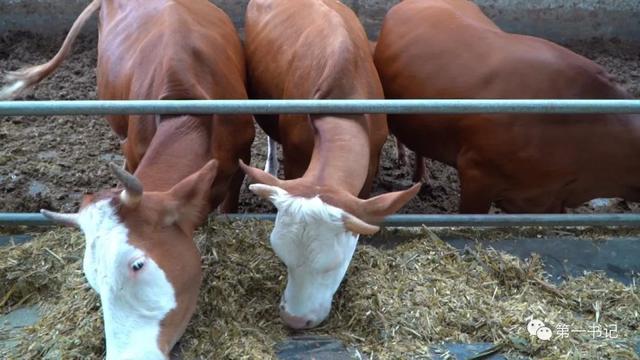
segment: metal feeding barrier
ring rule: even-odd
[[[640,100],[563,100],[553,99],[543,100],[539,99],[531,100],[454,100],[443,100],[114,100],[52,101],[0,101],[0,116],[35,115],[96,115],[159,114],[317,114],[325,113],[342,114],[375,113],[402,114],[413,113],[448,114],[497,113],[591,114],[596,113],[640,113]]]
[[[437,227],[499,227],[522,226],[609,226],[640,227],[640,214],[522,214],[462,215],[434,214],[430,215],[414,214],[393,215],[386,217],[382,223],[383,226],[392,227],[414,227],[418,226]],[[0,225],[16,225],[39,226],[53,225],[52,222],[39,213],[0,213]],[[276,214],[229,214],[213,216],[216,221],[246,221],[250,220],[261,221],[275,221]]]
[[[565,100],[557,99],[495,100],[122,100],[104,101],[98,100],[76,101],[0,101],[0,116],[94,115],[159,114],[318,114],[326,113],[341,114],[376,113],[398,114],[417,113],[442,114],[507,113],[569,114],[640,113],[640,100]],[[527,214],[483,215],[440,215],[412,214],[408,215],[393,215],[385,218],[382,225],[399,227],[420,226],[445,227],[450,226],[486,226],[496,227],[519,226],[623,226],[640,227],[640,214]],[[52,225],[50,221],[38,213],[0,213],[0,225]],[[274,221],[275,214],[230,214],[216,216],[216,219],[234,221],[261,220]]]

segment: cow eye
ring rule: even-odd
[[[139,259],[132,263],[131,267],[134,272],[136,272],[140,270],[144,267],[144,261],[143,259]]]

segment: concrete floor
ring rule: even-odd
[[[38,308],[35,306],[28,306],[13,311],[4,315],[0,315],[0,358],[4,359],[11,358],[12,351],[14,347],[18,342],[23,333],[23,329],[27,326],[35,324],[39,318]]]
[[[603,271],[608,277],[628,285],[632,283],[634,277],[640,281],[640,239],[629,237],[617,237],[599,241],[591,241],[569,236],[558,236],[559,237],[523,238],[491,241],[488,245],[497,250],[506,252],[524,259],[528,258],[534,253],[540,255],[545,267],[545,271],[551,275],[551,280],[556,283],[561,282],[569,277],[582,276],[584,272]],[[468,246],[475,246],[475,241],[458,237],[443,237],[443,239],[455,247],[461,250]]]

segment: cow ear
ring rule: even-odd
[[[405,190],[401,191],[392,192],[380,195],[374,197],[360,202],[360,211],[365,215],[364,219],[380,219],[396,212],[414,197],[415,197],[421,187],[422,183],[417,183]]]
[[[247,165],[240,159],[238,164],[245,174],[249,177],[251,182],[264,184],[272,186],[282,187],[281,180],[270,174],[260,169]]]
[[[168,192],[168,196],[170,200],[165,212],[163,219],[164,225],[169,225],[176,224],[188,232],[193,230],[204,221],[212,209],[210,207],[211,188],[217,174],[218,166],[217,160],[211,160],[203,166],[200,170],[184,179],[172,187]]]

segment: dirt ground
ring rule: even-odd
[[[66,211],[76,211],[82,194],[117,185],[107,168],[108,161],[121,162],[119,143],[106,121],[99,116],[59,116],[25,117],[0,117],[0,204],[0,212],[34,212],[44,208]],[[96,79],[95,75],[96,49],[94,39],[84,38],[78,41],[72,55],[53,76],[22,98],[26,100],[68,100],[96,98]],[[573,50],[594,60],[609,70],[621,85],[640,98],[640,49],[620,42],[605,43],[595,40],[568,45]],[[456,213],[459,199],[459,185],[456,170],[436,162],[428,161],[429,179],[417,198],[402,209],[402,213]],[[62,39],[49,39],[25,33],[11,33],[0,38],[0,72],[9,71],[46,61],[57,51]],[[395,148],[389,140],[385,146],[379,174],[374,189],[374,194],[408,187],[411,183],[412,170],[409,166],[401,167],[396,162]],[[273,208],[253,195],[244,187],[241,194],[240,212],[272,212]],[[640,206],[619,201],[609,206],[594,208],[588,204],[574,211],[579,212],[640,212]],[[260,130],[253,147],[252,164],[263,167],[266,151],[265,136]]]

